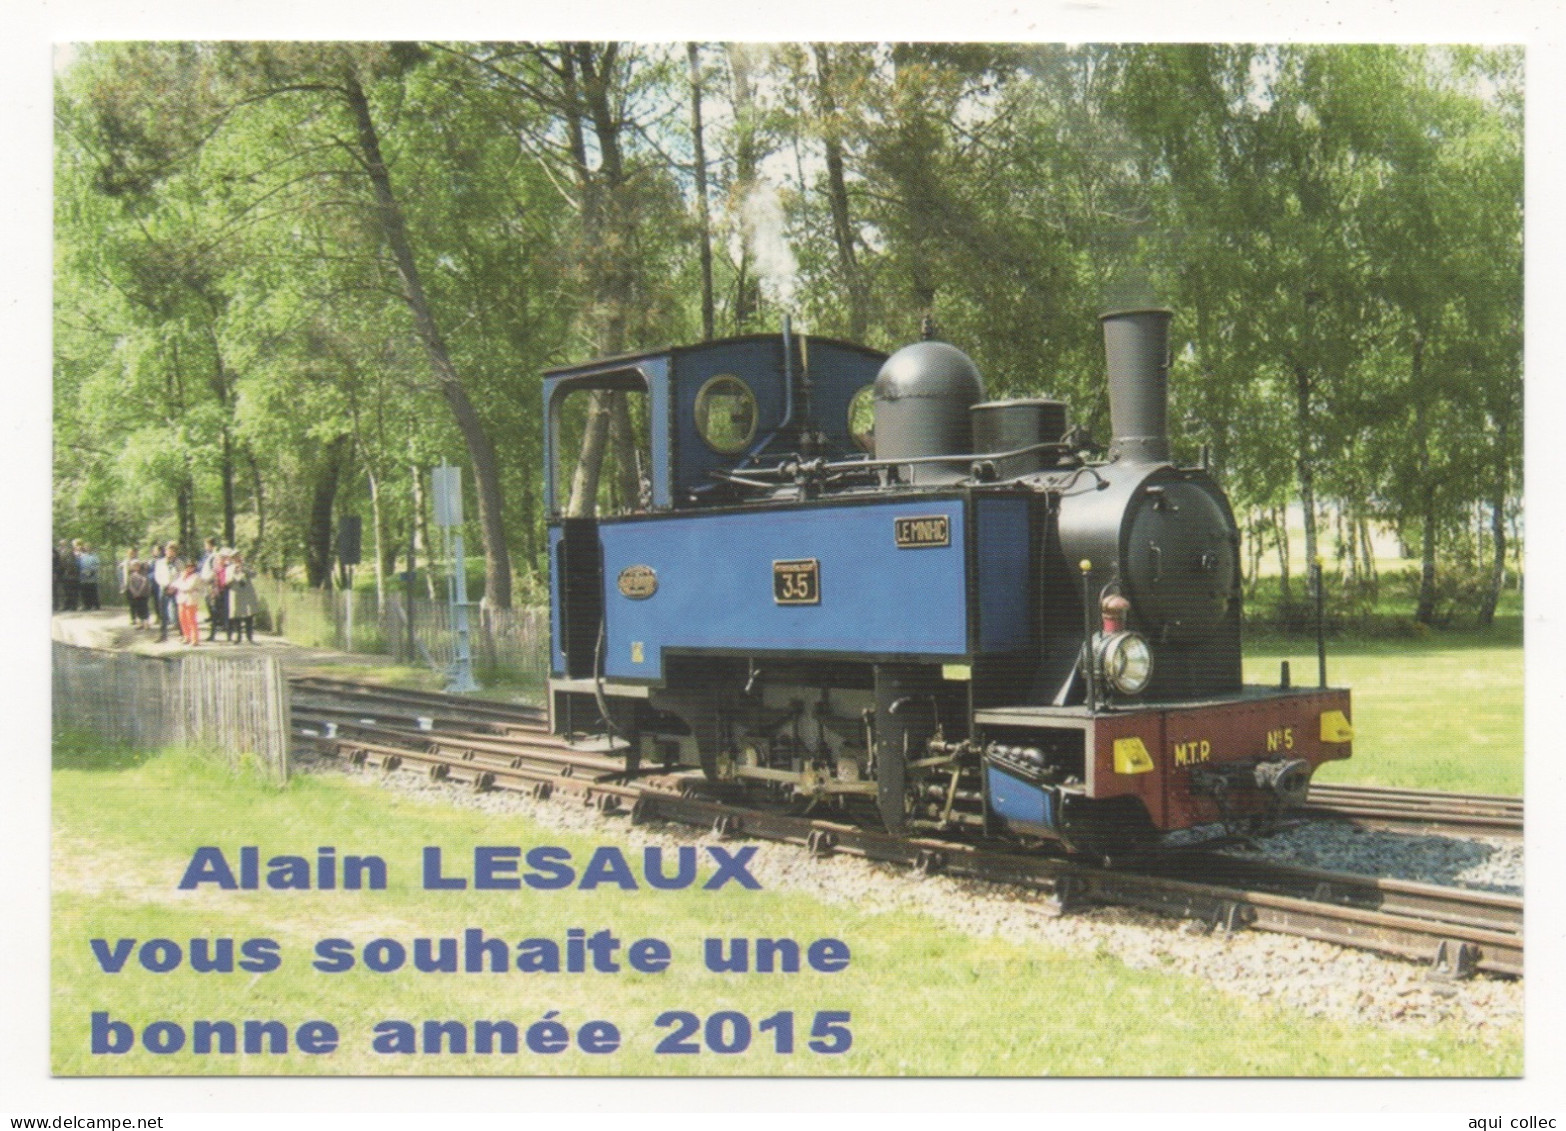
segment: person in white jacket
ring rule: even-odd
[[[173,584],[176,595],[179,622],[182,636],[186,645],[195,646],[200,643],[199,611],[208,589],[207,582],[202,578],[194,562],[185,563],[182,574]]]
[[[171,541],[160,550],[153,563],[154,598],[160,621],[160,642],[167,638],[170,624],[177,623],[176,593],[173,586],[182,572],[177,543]]]

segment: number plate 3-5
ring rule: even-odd
[[[774,602],[780,605],[816,605],[820,603],[819,563],[817,559],[774,561]]]

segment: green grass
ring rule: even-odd
[[[184,751],[94,766],[77,743],[63,752],[54,774],[53,1067],[56,1074],[271,1074],[1176,1075],[1509,1075],[1522,1070],[1520,1030],[1487,1044],[1456,1024],[1400,1033],[1329,1021],[1223,994],[1210,983],[1168,971],[1131,969],[1116,958],[971,937],[913,911],[875,914],[822,903],[804,893],[772,890],[425,892],[417,882],[420,850],[434,844],[458,861],[479,844],[561,844],[581,862],[596,845],[616,843],[613,830],[585,837],[384,791],[364,780],[325,775],[273,786]],[[505,939],[563,936],[573,927],[664,939],[675,960],[665,973],[519,974],[319,973],[309,963],[317,940],[454,936],[470,926]],[[154,1020],[331,1020],[343,1041],[331,1055],[91,1055],[87,1019],[95,1009],[139,1028]],[[377,1021],[509,1019],[524,1028],[551,1010],[572,1028],[602,1018],[620,1026],[624,1046],[615,1054],[389,1055],[368,1051],[368,1035]],[[179,891],[176,886],[195,846],[259,844],[263,854],[313,854],[319,844],[386,858],[391,882],[388,891]],[[133,960],[119,975],[102,972],[88,939],[274,938],[282,947],[282,968],[270,973],[150,973]],[[753,1020],[793,1009],[800,1028],[794,1055],[778,1055],[760,1038],[743,1054],[656,1055],[658,1015],[675,1009],[742,1012]],[[710,936],[834,937],[852,947],[852,964],[839,973],[717,975],[699,963],[702,940]],[[841,1057],[807,1051],[809,1022],[817,1010],[849,1011],[855,1042]]]
[[[1352,689],[1355,736],[1351,760],[1326,764],[1317,776],[1323,781],[1517,795],[1523,790],[1523,653],[1519,620],[1512,617],[1487,632],[1440,632],[1403,640],[1329,639],[1327,649],[1328,682]],[[1259,637],[1247,640],[1245,670],[1248,682],[1276,683],[1281,660],[1289,659],[1294,683],[1314,686],[1318,669],[1314,640]]]
[[[480,664],[476,666],[475,676],[481,687],[477,694],[481,697],[506,702],[522,702],[537,705],[546,704],[547,663],[541,667],[503,662],[492,664]]]
[[[304,676],[381,684],[391,687],[422,691],[441,691],[447,682],[445,674],[425,667],[394,662],[380,663],[371,662],[372,657],[365,657],[365,662],[343,663],[324,663],[295,669],[296,673]]]
[[[446,672],[394,662],[376,664],[367,657],[363,663],[326,663],[295,669],[299,675],[364,682],[418,691],[443,691],[450,680]],[[473,697],[496,702],[542,705],[546,699],[544,678],[514,665],[476,665],[475,677],[481,686]]]

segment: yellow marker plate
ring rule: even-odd
[[[1345,743],[1351,741],[1354,735],[1354,728],[1342,711],[1327,711],[1322,714],[1320,720],[1320,741],[1331,743]]]
[[[1113,740],[1113,771],[1120,774],[1135,774],[1151,772],[1155,767],[1145,745],[1141,739],[1135,736]]]

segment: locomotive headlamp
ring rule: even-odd
[[[1123,631],[1102,636],[1098,649],[1099,669],[1104,680],[1121,695],[1133,696],[1142,693],[1150,682],[1153,666],[1151,649],[1144,637],[1135,632]]]

